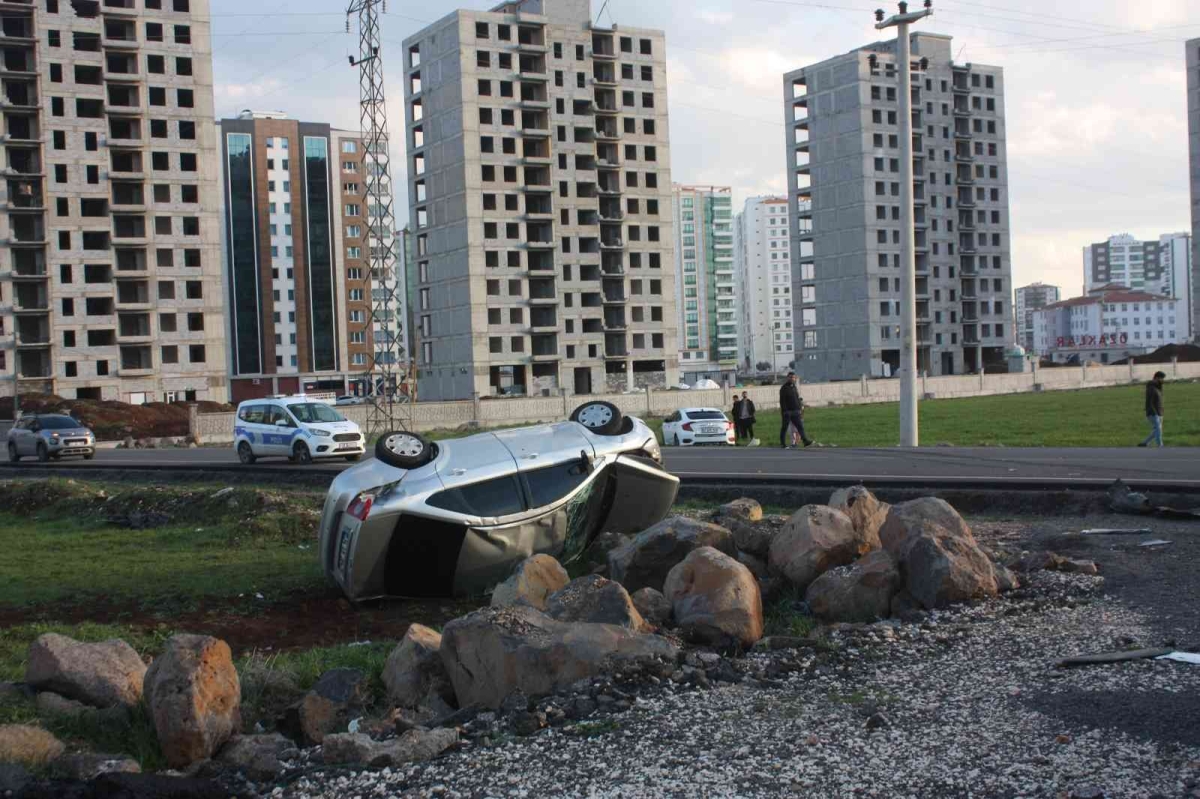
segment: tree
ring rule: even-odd
[[[765,361],[761,361],[756,364],[757,371],[762,372],[770,371],[772,367],[770,363]]]

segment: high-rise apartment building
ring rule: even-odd
[[[674,185],[672,189],[676,224],[675,259],[675,300],[678,311],[679,363],[684,382],[692,383],[702,379],[735,383],[737,370],[738,312],[734,270],[732,190],[728,187]]]
[[[807,381],[896,374],[901,355],[900,152],[895,41],[883,41],[784,75],[790,215],[793,227],[793,293],[797,367]],[[934,375],[975,372],[993,362],[1003,362],[1012,334],[1011,282],[1003,72],[1000,67],[953,62],[950,36],[914,32],[911,36],[912,69],[918,369]],[[815,269],[806,275],[802,266],[811,258]]]
[[[1017,329],[1017,342],[1029,353],[1035,353],[1034,312],[1039,309],[1058,302],[1060,298],[1060,289],[1056,286],[1036,282],[1027,286],[1017,288],[1015,292],[1015,322]]]
[[[1190,186],[1191,200],[1192,247],[1191,256],[1192,266],[1191,279],[1192,291],[1190,312],[1192,324],[1191,335],[1193,339],[1200,339],[1200,37],[1187,42],[1185,55],[1189,138]]]
[[[1083,248],[1084,286],[1085,292],[1111,284],[1123,285],[1133,289],[1185,300],[1187,312],[1186,329],[1192,330],[1193,287],[1192,238],[1188,232],[1162,234],[1157,240],[1142,241],[1129,234],[1114,235],[1104,242],[1093,243]]]
[[[329,128],[328,124],[290,120],[283,114],[245,111],[238,118],[221,120],[218,170],[222,185],[222,217],[229,340],[229,368],[233,401],[275,394],[308,391],[346,392],[358,373],[369,368],[373,341],[370,325],[370,278],[366,253],[362,145],[357,135]]]
[[[745,370],[779,372],[788,369],[794,358],[791,253],[787,197],[749,197],[735,220],[735,266],[739,307],[739,365]],[[813,267],[810,261],[803,266],[811,271]]]
[[[207,0],[71,2],[3,2],[0,54],[4,123],[0,227],[0,392],[52,392],[70,398],[99,398],[135,402],[227,398],[217,182],[210,166],[215,157],[210,29]]]
[[[588,393],[676,383],[678,378],[672,213],[664,38],[662,31],[594,26],[588,0],[522,0],[502,3],[489,12],[456,11],[405,40],[403,70],[411,227],[416,281],[420,396],[425,399],[458,399],[493,394]]]

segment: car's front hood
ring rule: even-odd
[[[323,430],[334,434],[341,433],[358,433],[359,429],[357,425],[352,422],[335,422],[333,423],[305,423],[304,428],[311,430]]]

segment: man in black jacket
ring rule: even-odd
[[[806,448],[814,442],[806,434],[803,423],[803,402],[797,387],[797,375],[793,372],[789,372],[785,381],[780,388],[780,403],[781,417],[780,446],[789,449],[793,448],[787,441],[788,426],[794,426]]]
[[[745,438],[752,442],[754,436],[755,408],[753,401],[749,399],[747,392],[743,391],[740,398],[735,395],[732,411],[737,440]]]
[[[1156,443],[1158,447],[1163,447],[1162,427],[1163,421],[1163,384],[1166,376],[1164,372],[1158,371],[1154,375],[1151,381],[1147,383],[1145,395],[1145,412],[1151,428],[1150,434],[1137,446],[1146,448],[1152,441]]]

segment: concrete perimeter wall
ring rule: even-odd
[[[417,402],[412,411],[415,431],[454,428],[471,423],[486,428],[565,420],[574,407],[585,400],[605,400],[617,405],[626,416],[664,416],[681,407],[717,407],[730,411],[734,389],[679,391],[649,391],[626,394],[614,394],[444,402]],[[1101,387],[1148,381],[1158,369],[1167,373],[1169,380],[1200,378],[1200,363],[1075,367],[1039,369],[1029,373],[933,377],[923,379],[923,396],[937,399]],[[858,381],[803,384],[800,391],[808,406],[831,406],[899,401],[899,379],[865,379]],[[196,414],[193,433],[202,444],[225,444],[233,442],[234,413]],[[744,388],[759,410],[778,408],[778,386],[758,386]],[[366,422],[367,409],[364,405],[338,408],[348,418],[363,426]],[[396,406],[398,419],[407,419],[408,407]]]

